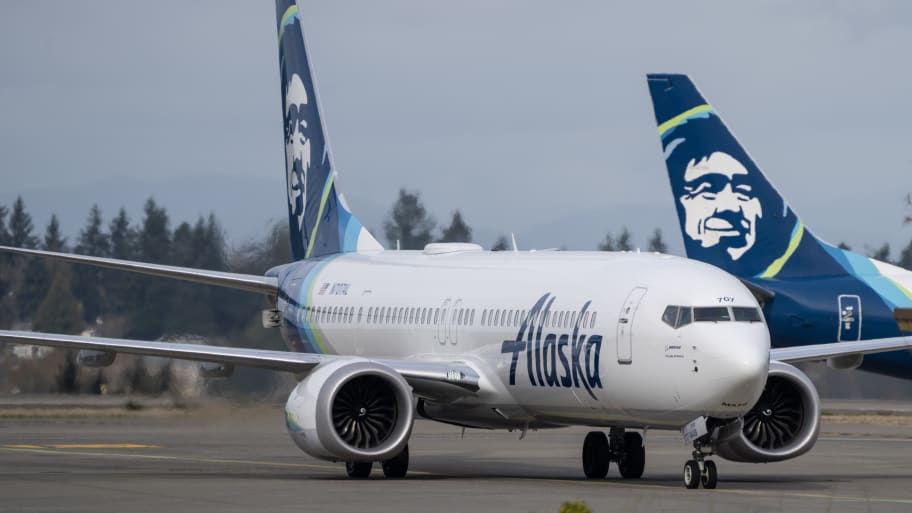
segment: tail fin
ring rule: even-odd
[[[332,164],[332,158],[321,116],[297,6],[294,0],[276,0],[280,68],[282,84],[282,100],[285,131],[287,194],[292,256],[295,261],[334,253],[384,249],[353,215],[335,185],[336,172]]]
[[[819,240],[808,230],[778,191],[773,186],[687,76],[676,74],[649,74],[647,78],[687,256],[712,264],[742,278],[785,278],[844,274],[845,270],[835,257],[840,251]]]

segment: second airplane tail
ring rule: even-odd
[[[286,154],[287,200],[291,237],[292,257],[294,261],[337,253],[382,249],[382,245],[373,237],[353,215],[335,183],[336,176],[329,145],[321,116],[310,62],[307,53],[298,8],[294,0],[276,0],[277,22]]]
[[[833,257],[835,248],[818,240],[805,226],[687,76],[678,74],[651,74],[647,76],[670,183],[688,257],[707,262],[745,279],[800,277],[845,273],[844,269]]]

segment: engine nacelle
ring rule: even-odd
[[[209,362],[204,362],[199,365],[199,370],[200,376],[207,379],[220,378],[226,378],[231,376],[234,371],[234,365],[232,364]]]
[[[399,454],[408,442],[413,425],[414,403],[411,388],[401,375],[389,367],[367,360],[341,360],[320,365],[295,387],[285,405],[286,424],[292,438],[301,449],[312,456],[331,461],[377,461],[389,459]]]
[[[110,366],[114,361],[117,353],[108,351],[102,351],[83,349],[77,353],[76,359],[78,364],[88,367],[97,368]]]
[[[741,427],[738,433],[721,434],[714,448],[716,453],[723,458],[734,461],[759,463],[786,460],[802,455],[813,447],[819,434],[820,402],[816,389],[808,377],[801,371],[793,366],[779,362],[771,362],[767,382],[760,399],[743,418],[743,422],[730,424],[736,428]]]

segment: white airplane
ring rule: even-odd
[[[288,352],[11,331],[0,331],[0,342],[80,349],[79,362],[100,367],[111,363],[118,352],[202,361],[207,375],[228,375],[236,364],[294,373],[300,380],[286,401],[285,416],[291,438],[306,453],[324,460],[345,462],[349,477],[366,478],[377,461],[387,477],[404,477],[409,463],[408,443],[415,416],[472,428],[526,430],[581,425],[596,427],[583,441],[582,466],[587,478],[604,478],[612,461],[624,478],[641,478],[645,463],[644,435],[647,429],[681,430],[694,449],[682,472],[686,487],[716,487],[717,469],[711,454],[741,461],[768,462],[794,457],[812,448],[818,434],[819,402],[814,386],[792,362],[891,350],[911,345],[904,339],[829,344],[771,350],[768,330],[756,298],[737,278],[701,262],[659,254],[544,251],[488,252],[473,244],[430,244],[422,251],[386,251],[352,214],[334,183],[336,175],[325,137],[295,2],[276,0],[286,141],[288,202],[293,261],[256,276],[6,247],[1,250],[263,293],[275,302],[275,309],[264,312],[264,325],[281,328]]]

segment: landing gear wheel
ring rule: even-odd
[[[409,452],[407,444],[398,455],[391,459],[382,462],[382,469],[385,477],[399,479],[404,478],[407,472],[409,463]]]
[[[683,471],[683,478],[686,488],[691,489],[695,489],[699,487],[701,478],[701,474],[699,464],[694,460],[688,460],[685,464]]]
[[[582,460],[584,473],[587,478],[594,479],[603,479],[607,474],[609,466],[610,454],[608,438],[603,432],[594,431],[587,434],[584,440],[582,452]]]
[[[618,461],[618,466],[621,476],[626,479],[637,479],[641,478],[644,470],[645,462],[645,451],[642,438],[639,433],[632,432],[624,433],[623,442],[624,446],[622,454]]]
[[[346,472],[349,478],[356,479],[364,479],[369,477],[372,469],[372,462],[346,462]]]
[[[714,461],[708,460],[704,462],[704,470],[701,476],[701,483],[705,489],[716,489],[718,478],[717,468]]]

